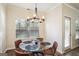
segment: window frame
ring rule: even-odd
[[[23,37],[25,38],[21,37],[23,38],[17,37],[17,32],[16,33],[16,39],[30,39],[32,37],[33,38],[29,33],[29,36],[27,37]],[[40,36],[40,32],[39,27],[40,29],[40,24],[38,23],[37,27],[38,25],[38,35],[39,36],[35,37],[36,38]],[[17,31],[17,21],[19,20],[23,20],[28,21],[24,19],[16,19],[16,31]],[[20,27],[21,29],[20,24],[18,29],[20,29]],[[30,32],[29,29],[27,30]],[[30,25],[30,24],[29,23],[29,25]]]

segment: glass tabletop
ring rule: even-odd
[[[19,46],[22,50],[34,52],[35,51],[41,51],[48,48],[47,46],[38,45],[34,45],[31,43],[21,43]]]

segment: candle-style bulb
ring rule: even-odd
[[[27,20],[28,22],[30,18],[30,17],[28,15]]]
[[[43,15],[42,18],[43,22],[45,19],[45,17]]]
[[[28,15],[27,19],[31,18],[29,17]]]
[[[42,19],[45,19],[44,15],[43,17],[42,15]]]
[[[36,17],[36,14],[34,14],[33,17]]]

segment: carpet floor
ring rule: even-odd
[[[0,53],[0,56],[16,56],[13,48],[12,50],[5,51],[7,52],[5,53]],[[58,52],[56,52],[55,56],[60,56],[62,55]]]

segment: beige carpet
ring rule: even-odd
[[[6,51],[6,53],[0,53],[0,56],[16,56],[14,50],[15,49]],[[58,52],[56,52],[55,56],[60,56],[62,55]]]

